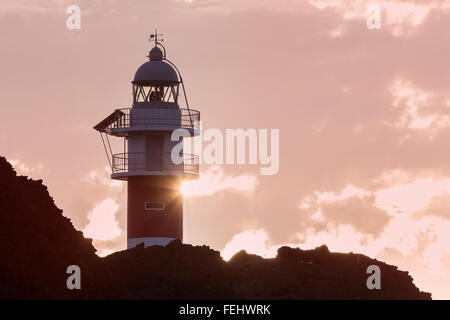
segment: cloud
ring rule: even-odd
[[[238,11],[244,11],[265,8],[280,11],[288,11],[303,9],[310,7],[308,3],[302,1],[282,0],[272,1],[274,0],[229,0],[225,1],[219,0],[172,0],[172,1],[189,6],[204,13],[216,13],[229,14]]]
[[[449,236],[447,231],[450,226],[450,221],[434,217],[424,217],[418,220],[408,215],[394,217],[381,235],[377,237],[358,231],[354,227],[346,225],[341,225],[329,230],[317,232],[313,229],[308,229],[306,232],[297,234],[299,241],[295,244],[304,249],[311,249],[326,243],[332,251],[345,252],[356,252],[365,254],[374,258],[382,258],[387,249],[394,249],[402,256],[416,259],[418,262],[423,264],[434,273],[444,273],[443,263],[450,255],[450,249],[446,244],[449,240]],[[399,268],[409,269],[409,265],[400,265]]]
[[[223,259],[227,261],[236,253],[244,249],[247,253],[256,254],[265,258],[272,258],[276,256],[278,248],[284,245],[269,245],[269,238],[265,230],[261,229],[250,229],[252,230],[247,230],[233,236],[233,237],[225,246],[221,251],[221,255]],[[283,244],[292,246],[292,244]]]
[[[450,120],[448,114],[449,108],[447,105],[448,97],[432,92],[428,92],[419,88],[409,81],[402,79],[396,79],[391,86],[390,89],[393,99],[393,107],[401,112],[396,121],[390,124],[394,127],[400,129],[406,129],[423,131],[427,131],[431,139],[443,128],[450,126]]]
[[[111,198],[107,198],[100,203],[88,214],[89,224],[84,228],[83,233],[85,237],[91,238],[95,240],[112,240],[121,234],[122,232],[115,218],[115,214],[117,213],[119,207],[115,201]]]
[[[362,19],[366,19],[366,10],[371,5],[379,5],[383,12],[382,19],[382,26],[386,25],[394,36],[401,36],[410,35],[414,29],[422,24],[429,15],[432,10],[445,10],[450,8],[450,1],[432,0],[423,1],[403,0],[399,1],[385,0],[374,1],[360,0],[309,0],[309,3],[319,10],[324,10],[329,9],[333,10],[347,20]]]
[[[8,161],[14,168],[19,175],[22,175],[27,176],[32,178],[41,179],[41,175],[43,171],[43,166],[42,164],[38,164],[30,165],[21,160],[17,159],[7,159]]]
[[[370,5],[379,5],[382,11],[382,28],[388,28],[389,32],[396,37],[412,35],[416,28],[422,25],[433,10],[446,10],[450,8],[450,0],[429,0],[425,1],[405,0],[380,0],[376,1],[358,0],[315,0],[303,1],[281,0],[230,0],[226,1],[214,0],[174,0],[174,2],[181,3],[206,13],[229,13],[237,11],[253,10],[262,8],[271,10],[289,12],[306,12],[312,9],[323,11],[328,9],[345,20],[366,20],[367,16],[366,11]],[[330,31],[331,38],[340,37],[343,33],[344,27],[341,25]]]
[[[95,185],[100,184],[106,186],[110,188],[117,189],[117,191],[121,191],[122,190],[124,185],[125,185],[123,181],[122,181],[111,179],[111,169],[106,166],[101,169],[93,169],[85,176],[83,180],[88,183],[92,185]]]
[[[312,229],[307,230],[305,233],[297,234],[297,239],[291,243],[273,244],[267,233],[264,229],[251,229],[243,231],[233,236],[221,251],[221,255],[225,260],[229,260],[233,255],[242,250],[252,254],[256,254],[265,258],[272,258],[276,256],[278,248],[283,246],[298,247],[305,249],[312,249],[325,244],[333,251],[342,252],[359,252],[367,251],[364,246],[369,240],[374,238],[357,231],[352,226],[340,226],[331,231],[326,231],[316,232]]]
[[[85,212],[86,220],[81,228],[86,236],[94,239],[93,244],[96,249],[99,256],[105,256],[116,251],[126,249],[126,192],[123,192],[126,182],[110,179],[110,167],[103,167],[91,170],[81,178],[77,186],[78,194],[76,204],[76,210]]]
[[[448,244],[450,243],[450,233],[447,231],[450,230],[450,221],[435,217],[424,217],[418,221],[421,226],[422,234],[426,236],[429,241],[429,243],[423,251],[420,258],[421,261],[430,267],[430,272],[437,274],[448,275],[448,269],[444,269],[444,261],[450,257],[450,248]]]
[[[104,257],[109,255],[115,252],[117,250],[111,249],[103,248],[105,249],[101,249],[97,251],[97,255],[101,257]]]
[[[234,235],[221,251],[221,256],[228,261],[234,254],[242,250],[268,258],[272,258],[276,256],[278,248],[282,246],[298,247],[304,250],[312,249],[325,244],[334,252],[353,252],[365,254],[373,258],[381,259],[385,262],[394,264],[409,271],[414,278],[414,282],[423,290],[431,290],[430,278],[439,283],[449,278],[445,263],[450,259],[450,235],[448,231],[450,227],[450,221],[435,217],[425,217],[415,220],[410,215],[394,216],[384,232],[378,237],[359,231],[352,226],[346,225],[341,225],[329,230],[323,230],[318,232],[312,228],[297,234],[297,239],[289,243],[274,245],[264,229],[250,229]],[[440,295],[434,296],[438,298],[445,295],[445,290],[440,290]]]
[[[343,225],[352,226],[363,232],[375,235],[381,233],[389,220],[388,214],[376,206],[374,194],[370,191],[359,188],[352,185],[348,185],[338,192],[325,192],[315,191],[313,195],[306,196],[300,203],[299,208],[303,213],[303,216],[308,216],[315,222],[318,222],[314,226],[328,229]]]
[[[344,252],[363,252],[364,245],[374,239],[373,236],[357,231],[352,225],[338,225],[336,227],[324,230],[318,232],[312,228],[308,228],[305,232],[297,234],[298,239],[297,246],[298,246],[304,249],[311,249],[326,244],[331,251]]]
[[[444,193],[450,195],[450,179],[448,178],[435,179],[431,178],[422,178],[411,181],[411,182],[399,184],[385,189],[381,189],[374,192],[376,206],[385,211],[391,215],[402,214],[410,214],[424,209],[429,204],[431,199],[441,195]]]
[[[373,181],[371,190],[348,185],[339,191],[317,191],[303,198],[298,209],[304,213],[301,218],[310,219],[305,223],[308,227],[303,231],[296,234],[298,240],[294,241],[295,245],[305,249],[313,248],[326,243],[332,251],[351,252],[359,252],[375,258],[382,259],[388,263],[397,263],[399,267],[410,271],[421,287],[426,288],[430,285],[429,277],[449,278],[449,274],[444,265],[450,258],[450,237],[448,231],[450,227],[450,178],[444,177],[421,176],[402,170],[391,170],[385,172]],[[364,219],[372,219],[369,227],[363,223]],[[387,252],[398,252],[394,256]]]
[[[424,209],[417,212],[417,216],[421,216],[430,215],[448,219],[450,220],[450,193],[445,189],[441,194],[435,195],[431,195],[428,201],[427,200],[427,205]]]
[[[315,192],[317,199],[317,203],[321,203],[325,202],[345,200],[353,197],[360,198],[360,199],[370,195],[370,192],[364,190],[351,185],[347,185],[342,191],[338,192],[321,192],[317,191]]]
[[[41,13],[56,12],[60,11],[65,14],[65,7],[71,4],[69,0],[6,0],[2,0],[2,5],[0,8],[0,14],[35,13]]]
[[[246,174],[235,176],[230,176],[226,175],[221,167],[217,166],[211,166],[205,173],[201,173],[199,180],[189,181],[184,181],[181,188],[183,195],[188,197],[193,196],[209,196],[221,191],[228,190],[240,192],[239,191],[249,192],[254,190],[258,182],[257,178],[255,176]]]

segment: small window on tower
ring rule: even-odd
[[[160,201],[156,202],[145,202],[145,210],[148,211],[161,211],[165,210],[165,202],[163,201]]]

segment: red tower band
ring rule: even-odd
[[[183,239],[183,197],[179,190],[183,179],[178,177],[164,176],[144,177],[138,176],[128,178],[127,232],[130,246],[132,247],[141,242],[152,245],[157,244],[165,245],[172,239]],[[145,241],[141,240],[147,238],[152,238]]]

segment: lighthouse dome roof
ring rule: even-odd
[[[133,83],[170,82],[179,82],[178,74],[172,65],[164,61],[158,60],[150,60],[139,67],[135,74],[134,78]]]

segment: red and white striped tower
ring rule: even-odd
[[[158,40],[158,33],[150,36],[155,43],[149,54],[149,60],[136,71],[132,84],[133,98],[132,108],[118,109],[94,127],[100,133],[112,170],[111,179],[128,180],[127,219],[127,247],[131,248],[142,242],[145,246],[156,245],[165,245],[175,239],[183,240],[183,197],[179,189],[183,179],[198,179],[199,165],[195,156],[177,152],[183,162],[173,161],[172,149],[181,141],[171,141],[171,133],[177,129],[184,129],[192,136],[199,134],[200,113],[189,108],[181,75],[175,65],[166,58],[166,50]],[[109,135],[123,138],[123,153],[113,154],[108,139]],[[186,108],[179,108],[180,86],[185,98]]]

